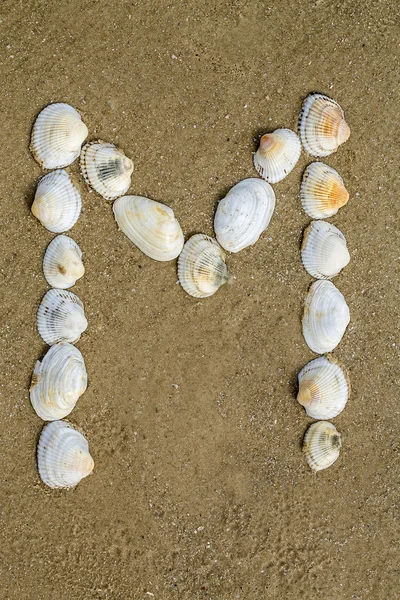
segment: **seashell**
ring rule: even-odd
[[[79,156],[82,144],[88,134],[88,130],[86,126],[83,122],[80,115],[74,108],[67,104],[63,103],[55,103],[46,107],[41,111],[36,120],[33,127],[31,139],[30,149],[35,159],[43,168],[50,169],[57,169],[68,166]]]
[[[347,374],[338,362],[330,356],[322,356],[309,362],[300,372],[298,376],[299,389],[297,397],[298,402],[305,408],[307,415],[315,419],[330,419],[336,417],[345,407],[349,397],[350,391],[350,382]]]
[[[31,208],[33,215],[50,231],[56,233],[61,233],[67,231],[75,224],[79,217],[81,210],[82,203],[80,194],[72,182],[67,172],[63,170],[56,170],[43,177],[39,182],[36,191],[34,201]]]
[[[200,298],[208,297],[214,294],[223,284],[227,282],[229,277],[227,267],[225,263],[225,255],[222,249],[214,239],[203,234],[195,234],[185,244],[178,260],[178,276],[179,282],[183,288],[189,295]]]
[[[96,191],[107,200],[112,200],[125,194],[129,188],[131,183],[131,177],[134,167],[133,162],[119,149],[113,144],[99,140],[87,143],[82,149],[80,160],[81,171],[87,183]]]
[[[270,183],[276,183],[282,180],[292,171],[300,156],[301,152],[301,144],[297,135],[289,129],[278,129],[271,133],[268,133],[262,136],[260,141],[260,145],[257,151],[254,155],[254,166],[261,177]]]
[[[77,243],[72,239],[65,235],[59,235],[51,241],[46,250],[43,260],[43,271],[46,279],[50,286],[61,289],[65,289],[75,285],[76,281],[83,276],[85,270],[82,261],[82,253]]]
[[[341,293],[330,281],[324,280],[320,280],[313,283],[310,288],[306,297],[304,313],[302,325],[303,327],[303,335],[307,344],[312,351],[318,354],[323,354],[331,351],[340,343],[350,319],[349,309],[345,300]]]
[[[266,182],[256,178],[248,178],[235,185],[219,203],[215,214],[214,227],[218,243],[226,250],[235,253],[255,243],[259,238],[261,234],[269,225],[275,206],[275,195],[271,186]]]
[[[327,156],[335,152],[340,145],[347,141],[350,135],[350,129],[344,118],[344,112],[338,103],[330,98],[324,95],[316,93],[312,93],[304,100],[299,118],[299,133],[303,146],[308,153],[313,156]]]
[[[326,421],[320,421],[310,425],[305,435],[303,443],[303,450],[306,456],[307,461],[310,467],[313,471],[317,471],[325,469],[332,465],[339,457],[341,445],[341,435],[333,424]]]
[[[315,219],[322,219],[333,216],[343,206],[348,202],[349,194],[344,185],[343,180],[336,170],[321,162],[314,162],[309,165],[304,173],[300,189],[300,197],[303,209],[309,216]]]
[[[182,230],[171,208],[163,204],[144,197],[128,195],[117,199],[112,207],[118,226],[123,232],[144,254],[158,261],[168,261],[177,257],[182,250],[184,242]]]
[[[38,444],[37,453],[38,468],[41,479],[48,486],[52,488],[70,488],[75,486],[93,471],[94,462],[89,452],[88,442],[83,435],[68,422],[57,420],[45,425],[41,433]]]
[[[87,329],[87,321],[85,317],[83,304],[79,298],[71,292],[59,289],[50,289],[44,296],[39,307],[37,315],[37,323],[38,331],[44,341],[49,345],[53,345],[59,342],[65,342],[75,343],[80,339],[80,335]]]
[[[313,277],[319,279],[330,279],[337,275],[350,261],[350,255],[347,248],[346,239],[342,232],[333,225],[325,221],[312,221],[305,231],[301,249],[302,263],[307,272]]]
[[[44,420],[52,421],[61,419],[71,412],[80,396],[85,392],[87,385],[87,374],[83,357],[80,351],[74,346],[66,342],[62,342],[52,346],[42,360],[36,362],[30,389],[30,399],[33,407],[38,416]]]

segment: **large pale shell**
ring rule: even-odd
[[[185,244],[178,260],[178,276],[180,284],[189,295],[200,298],[208,297],[214,294],[222,285],[228,281],[228,271],[225,261],[225,255],[222,249],[214,239],[202,234],[196,234],[189,239]]]
[[[41,166],[47,169],[58,169],[69,165],[79,156],[82,143],[88,135],[88,131],[86,126],[82,121],[80,114],[70,105],[63,103],[56,103],[48,106],[43,109],[38,116],[33,127],[30,148],[34,157]]]
[[[262,136],[260,141],[260,145],[257,151],[254,155],[254,166],[261,177],[270,183],[277,183],[286,177],[292,170],[296,164],[301,154],[301,144],[297,135],[289,129],[278,129],[271,133],[268,133]]]
[[[323,354],[331,351],[339,344],[350,321],[350,315],[348,306],[342,294],[330,281],[324,280],[320,280],[313,283],[310,288],[306,297],[303,320],[303,333],[306,343],[312,351],[318,354]]]
[[[87,329],[87,321],[84,314],[83,304],[79,298],[71,292],[60,289],[51,289],[44,296],[39,307],[37,315],[37,325],[39,333],[44,341],[49,345],[64,341],[74,343],[78,341],[81,334]]]
[[[125,234],[144,254],[158,261],[168,261],[177,257],[182,250],[184,242],[182,230],[171,208],[163,204],[144,197],[128,195],[117,199],[112,207],[118,226]]]
[[[61,233],[67,231],[75,224],[79,217],[81,210],[82,203],[80,194],[73,184],[67,172],[63,170],[56,170],[43,177],[39,182],[36,191],[34,201],[31,208],[33,215],[50,231],[56,233]]]
[[[342,232],[333,225],[325,221],[312,221],[304,233],[301,251],[302,263],[307,272],[313,277],[319,279],[330,279],[337,275],[350,261],[350,255],[347,248],[346,239]]]
[[[301,140],[305,149],[310,155],[323,157],[331,154],[336,151],[338,147],[346,141],[350,135],[350,129],[344,118],[343,110],[337,102],[326,96],[318,93],[314,93],[307,96],[303,103],[299,118],[299,132]]]
[[[46,250],[43,260],[43,271],[46,279],[50,286],[61,289],[65,289],[75,285],[76,281],[84,275],[84,267],[82,261],[82,253],[77,243],[72,239],[65,235],[59,235],[51,241]]]
[[[88,442],[83,435],[67,422],[58,420],[45,425],[41,433],[37,450],[38,469],[42,481],[51,488],[70,488],[75,486],[93,471],[94,462],[89,452]]]
[[[107,200],[112,200],[125,194],[130,186],[131,180],[131,176],[134,166],[132,161],[119,149],[112,144],[100,140],[90,142],[83,147],[81,152],[80,163],[82,173],[87,183]]]
[[[310,425],[305,435],[303,443],[303,450],[310,468],[314,471],[319,471],[327,468],[333,464],[339,456],[341,445],[341,435],[333,424],[326,421],[320,421]]]
[[[300,197],[303,209],[309,216],[315,219],[322,219],[327,218],[336,214],[338,210],[348,202],[349,194],[344,185],[343,179],[336,170],[321,162],[314,162],[309,165],[304,173],[300,189]]]
[[[259,238],[261,234],[269,225],[275,206],[275,195],[273,189],[267,182],[254,178],[248,178],[235,185],[219,203],[216,212],[214,222],[214,228],[218,242],[226,250],[235,253],[255,243]]]

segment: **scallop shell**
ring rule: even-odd
[[[48,174],[41,179],[38,184],[31,210],[34,216],[50,231],[54,233],[61,233],[67,231],[75,224],[79,217],[81,210],[82,203],[80,194],[73,184],[67,172],[63,170],[57,170]]]
[[[275,206],[275,195],[273,189],[267,182],[254,178],[248,178],[235,185],[219,203],[216,212],[214,222],[214,228],[218,242],[225,250],[236,253],[245,248],[256,243],[262,233],[269,225]]]
[[[310,155],[323,157],[331,154],[336,151],[338,147],[346,141],[350,135],[350,129],[344,118],[344,112],[338,103],[325,95],[314,93],[307,96],[303,103],[299,118],[299,132],[301,140],[305,149]]]
[[[53,345],[59,342],[65,342],[75,343],[80,339],[80,335],[87,329],[87,321],[84,314],[83,304],[79,298],[71,292],[59,289],[51,289],[44,296],[39,307],[37,315],[37,323],[38,331],[44,341],[49,345]]]
[[[64,418],[73,410],[79,397],[85,392],[87,385],[87,374],[83,357],[79,350],[74,346],[66,342],[53,345],[48,351],[41,362],[37,361],[35,366],[30,389],[30,399],[33,407],[38,416],[44,420],[52,421]]]
[[[112,144],[100,140],[87,143],[82,149],[80,160],[81,171],[87,183],[96,191],[107,200],[112,200],[125,194],[129,188],[131,183],[131,177],[134,167],[133,162],[119,149]]]
[[[179,282],[183,288],[189,295],[200,298],[208,297],[214,294],[222,285],[228,281],[228,271],[225,261],[225,255],[222,249],[214,239],[202,234],[196,234],[189,239],[185,244],[178,260],[178,274]]]
[[[75,486],[93,471],[94,462],[89,452],[88,442],[83,435],[68,422],[57,420],[45,425],[41,433],[38,444],[37,453],[38,468],[41,479],[48,486],[52,488],[70,488]]]
[[[350,261],[350,255],[347,248],[346,239],[342,232],[333,225],[325,221],[312,221],[304,233],[301,251],[302,261],[304,267],[311,276],[318,279],[330,279],[337,275]]]
[[[313,471],[317,471],[325,469],[332,465],[339,457],[341,445],[341,435],[333,424],[326,421],[320,421],[309,426],[305,435],[303,443],[303,448],[308,464]]]
[[[117,199],[112,207],[118,226],[123,232],[144,254],[158,261],[168,261],[177,257],[182,250],[184,242],[182,230],[171,208],[163,204],[144,197],[128,195]]]
[[[51,241],[46,250],[43,260],[43,271],[46,279],[50,286],[61,289],[65,289],[73,286],[79,278],[83,277],[84,271],[84,267],[82,261],[82,253],[77,243],[72,239],[65,235],[59,235]]]
[[[307,168],[304,173],[300,189],[300,197],[303,209],[309,216],[315,219],[322,219],[333,216],[343,206],[348,202],[349,194],[344,185],[343,179],[336,170],[321,162],[313,162]]]
[[[349,309],[343,296],[340,292],[330,281],[324,280],[320,280],[313,283],[310,288],[306,297],[303,321],[303,335],[307,344],[312,351],[318,354],[323,354],[331,351],[340,343],[350,319]]]
[[[80,115],[74,108],[67,104],[63,103],[56,103],[48,106],[43,109],[38,116],[33,127],[31,139],[30,149],[35,159],[43,168],[50,169],[58,169],[69,165],[79,156],[82,143],[88,135],[88,130],[86,126],[83,122]]]
[[[338,362],[330,356],[323,356],[311,361],[302,369],[298,375],[299,390],[297,397],[298,402],[305,408],[307,415],[315,419],[330,419],[335,417],[342,412],[346,405],[350,394],[350,382],[347,374]]]
[[[292,171],[300,156],[301,152],[301,144],[297,135],[289,129],[278,129],[271,133],[268,133],[262,136],[260,141],[260,145],[257,151],[254,155],[254,166],[261,177],[270,183],[276,183],[282,180]]]

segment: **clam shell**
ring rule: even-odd
[[[83,304],[79,298],[71,292],[60,289],[51,289],[44,296],[39,307],[37,315],[37,325],[38,331],[44,341],[49,345],[53,345],[59,342],[65,342],[75,343],[80,339],[80,335],[87,329],[87,321],[84,314]]]
[[[323,157],[331,154],[336,151],[338,147],[346,141],[350,135],[350,129],[344,118],[344,112],[338,103],[325,95],[314,93],[307,96],[303,103],[299,118],[299,134],[303,145],[305,149],[310,155]]]
[[[83,277],[84,271],[84,267],[82,261],[82,253],[77,243],[72,239],[65,235],[59,235],[51,241],[46,250],[43,260],[43,271],[46,279],[50,286],[61,289],[65,289],[73,286],[79,278]]]
[[[218,242],[226,250],[235,253],[255,243],[259,238],[261,234],[269,225],[275,206],[275,195],[273,189],[267,182],[254,178],[248,178],[235,185],[219,203],[216,212],[214,222],[214,228]]]
[[[38,468],[41,479],[48,486],[52,488],[70,488],[75,486],[93,471],[94,462],[89,452],[88,442],[83,435],[68,422],[57,420],[45,425],[41,433],[38,444],[37,453]]]
[[[297,135],[289,129],[278,129],[271,133],[268,133],[262,136],[260,141],[260,145],[257,151],[254,155],[254,166],[261,177],[270,183],[276,183],[282,180],[292,171],[300,156],[301,152],[301,144]]]
[[[326,421],[320,421],[309,426],[305,435],[303,443],[303,448],[308,464],[313,471],[317,471],[325,469],[332,465],[339,457],[341,445],[341,435],[333,424]]]
[[[158,261],[168,261],[177,257],[182,250],[184,239],[181,228],[171,208],[163,204],[144,197],[128,195],[117,199],[112,207],[118,226],[123,232],[144,254]]]
[[[185,291],[190,295],[199,298],[204,298],[213,295],[222,285],[228,281],[228,271],[225,261],[225,255],[222,249],[214,239],[202,234],[196,234],[189,239],[185,244],[178,260],[178,274],[179,282]]]
[[[325,221],[312,221],[304,233],[301,251],[302,263],[307,272],[313,277],[319,279],[330,279],[337,275],[350,261],[350,255],[347,248],[346,239],[342,232],[333,225]]]
[[[80,160],[81,171],[87,183],[104,198],[108,200],[112,200],[125,194],[129,188],[131,183],[131,177],[134,167],[133,162],[119,149],[112,144],[100,140],[87,143],[82,149]]]
[[[50,169],[58,169],[69,165],[79,156],[82,143],[88,135],[88,131],[86,126],[83,122],[80,115],[74,108],[67,104],[63,103],[56,103],[48,106],[43,109],[38,116],[33,127],[30,148],[33,155],[36,160],[43,168]]]
[[[61,233],[67,231],[75,224],[79,217],[81,210],[82,203],[80,194],[73,184],[67,172],[63,170],[57,170],[48,174],[41,179],[38,184],[31,210],[34,216],[50,231],[54,233]]]
[[[343,206],[348,202],[349,194],[344,185],[343,180],[337,171],[321,162],[313,162],[307,168],[304,173],[300,189],[300,197],[303,209],[309,216],[315,219],[322,219],[333,216]]]

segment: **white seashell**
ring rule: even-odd
[[[84,275],[84,267],[82,261],[82,253],[77,243],[72,239],[65,235],[59,235],[51,241],[46,250],[43,260],[43,271],[46,279],[50,286],[61,289],[65,289],[75,285],[76,281]]]
[[[196,234],[189,239],[185,244],[178,260],[178,276],[179,282],[183,288],[189,295],[200,298],[208,297],[214,294],[222,285],[228,281],[228,271],[225,261],[225,255],[222,249],[214,239],[202,234]]]
[[[171,208],[163,204],[144,197],[128,195],[117,199],[112,207],[118,226],[123,232],[144,254],[158,261],[168,261],[177,257],[181,252],[184,242],[182,230]]]
[[[301,249],[302,263],[307,272],[313,277],[319,279],[330,279],[337,275],[350,261],[350,255],[347,248],[346,239],[340,230],[333,225],[325,221],[312,221],[305,231]]]
[[[75,224],[79,217],[81,210],[82,203],[80,194],[73,184],[67,172],[63,170],[56,170],[43,177],[39,182],[36,191],[34,201],[31,208],[33,215],[50,231],[56,233],[61,233],[67,231]]]
[[[343,179],[336,170],[321,162],[314,162],[309,165],[304,173],[300,189],[300,197],[303,209],[309,216],[315,219],[322,219],[333,216],[343,206],[348,202],[349,194],[344,185]]]
[[[32,405],[38,416],[44,420],[52,421],[64,418],[71,412],[80,396],[85,392],[87,385],[87,374],[83,357],[79,350],[74,346],[66,342],[62,342],[52,346],[42,360],[36,362],[30,389],[30,398]]]
[[[87,183],[107,200],[112,200],[125,194],[129,188],[131,183],[131,176],[134,166],[132,161],[119,149],[112,144],[99,140],[87,143],[82,149],[80,160],[81,171]]]
[[[82,144],[88,134],[88,130],[86,126],[83,122],[80,115],[74,108],[67,104],[63,103],[56,103],[48,106],[43,109],[38,116],[33,127],[30,148],[33,155],[37,162],[43,167],[47,169],[58,169],[69,165],[79,156]]]
[[[275,195],[271,186],[266,182],[256,178],[248,178],[235,185],[219,203],[216,212],[214,222],[214,228],[218,242],[226,250],[235,253],[255,243],[259,238],[261,234],[269,225],[275,206]]]
[[[87,321],[84,314],[83,304],[79,298],[71,292],[59,289],[51,289],[44,296],[39,307],[37,315],[37,323],[38,331],[42,338],[49,346],[63,341],[74,343],[78,341],[81,334],[87,329]]]
[[[313,156],[327,156],[336,151],[338,147],[346,141],[350,135],[350,129],[344,118],[343,110],[337,102],[326,96],[318,93],[314,93],[307,96],[303,103],[299,118],[299,132],[302,143],[306,151]]]
[[[299,389],[297,397],[298,402],[305,408],[307,415],[315,419],[330,419],[336,417],[345,407],[349,397],[350,391],[350,382],[347,374],[338,362],[330,356],[322,356],[309,362],[300,372],[298,376]]]
[[[301,152],[301,144],[297,135],[289,129],[278,129],[271,133],[268,133],[262,136],[260,141],[260,145],[257,151],[254,155],[254,166],[261,177],[270,183],[276,183],[282,180],[292,171],[300,156]]]
[[[68,422],[57,420],[45,425],[41,433],[37,450],[38,469],[42,481],[51,488],[70,488],[75,486],[93,471],[94,463],[89,451],[88,443],[84,436]]]
[[[341,435],[333,424],[326,421],[320,421],[309,426],[305,435],[303,443],[303,450],[306,456],[307,461],[310,467],[313,471],[317,471],[325,469],[332,465],[339,457],[341,445]]]
[[[303,328],[303,335],[307,344],[312,351],[318,354],[323,354],[331,351],[339,344],[350,321],[350,316],[349,309],[343,296],[337,288],[329,281],[324,280],[320,280],[313,283],[310,288],[306,297],[303,320],[302,324]]]

